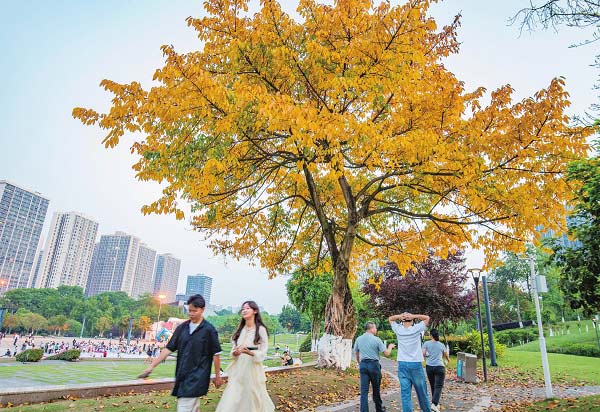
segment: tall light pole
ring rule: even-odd
[[[546,347],[541,315],[540,304],[538,297],[538,289],[535,271],[534,256],[528,257],[530,269],[534,304],[535,304],[538,327],[539,339],[539,343],[542,360],[543,372],[544,372],[545,390],[546,399],[553,398],[553,393]]]
[[[487,382],[487,369],[485,351],[484,341],[482,320],[480,306],[480,301],[478,287],[480,276],[482,269],[476,268],[468,269],[468,271],[471,274],[475,284],[476,294],[477,298],[478,320],[478,325],[480,333],[482,354],[482,358],[484,377],[484,381]]]
[[[486,315],[486,324],[488,336],[489,349],[490,353],[490,362],[491,366],[498,366],[496,360],[496,355],[494,342],[491,316],[489,300],[488,288],[487,275],[483,273],[481,276],[484,295],[484,304]]]
[[[157,297],[159,301],[159,309],[158,313],[157,320],[155,335],[155,340],[158,341],[158,329],[160,320],[160,316],[162,304],[162,298],[163,300],[166,296],[163,294],[158,294]]]

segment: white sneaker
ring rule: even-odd
[[[433,404],[432,403],[430,409],[434,412],[440,412],[440,409],[438,408],[439,407]]]

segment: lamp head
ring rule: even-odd
[[[470,268],[472,269],[468,269],[467,272],[470,273],[473,278],[475,282],[478,282],[482,271],[482,269],[478,268]]]

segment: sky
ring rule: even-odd
[[[171,253],[182,260],[178,291],[184,291],[186,275],[202,273],[213,277],[213,304],[238,305],[246,299],[253,299],[272,313],[278,313],[287,300],[284,276],[269,281],[266,271],[246,261],[236,261],[213,255],[200,235],[192,230],[187,222],[176,221],[173,216],[142,216],[140,208],[161,195],[158,184],[136,181],[131,166],[135,160],[126,143],[108,151],[100,143],[104,135],[100,129],[83,125],[71,116],[73,107],[90,107],[102,112],[110,106],[110,96],[97,86],[104,77],[119,82],[140,81],[146,87],[150,85],[153,72],[162,65],[161,44],[172,44],[180,53],[202,47],[192,29],[186,26],[185,17],[203,15],[202,2],[189,0],[103,1],[58,0],[51,2],[27,0],[5,0],[0,18],[0,170],[0,178],[41,193],[51,199],[43,240],[54,211],[79,211],[99,221],[99,234],[108,234],[120,230],[137,236],[160,253]],[[459,54],[449,57],[445,63],[470,90],[482,85],[490,91],[509,82],[515,90],[515,98],[521,99],[548,85],[552,78],[564,75],[572,103],[569,114],[582,114],[598,97],[592,89],[599,72],[590,65],[594,62],[594,46],[569,48],[591,36],[590,32],[572,28],[521,33],[518,25],[509,25],[508,20],[519,10],[529,4],[529,0],[455,0],[435,4],[431,11],[440,26],[450,23],[456,14],[462,14],[459,38],[462,44]],[[467,254],[469,267],[481,265],[483,257],[477,250]],[[284,9],[293,12],[296,2],[283,0]]]

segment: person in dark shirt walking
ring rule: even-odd
[[[216,328],[203,318],[205,299],[199,294],[190,297],[187,302],[189,306],[188,310],[189,320],[178,326],[174,332],[169,342],[159,355],[139,377],[144,378],[150,375],[154,368],[162,362],[173,352],[178,351],[175,375],[175,384],[171,395],[177,396],[177,412],[199,412],[199,397],[207,394],[210,382],[211,363],[214,363],[215,377],[214,383],[217,388],[223,383],[220,374],[220,357],[221,349]]]

